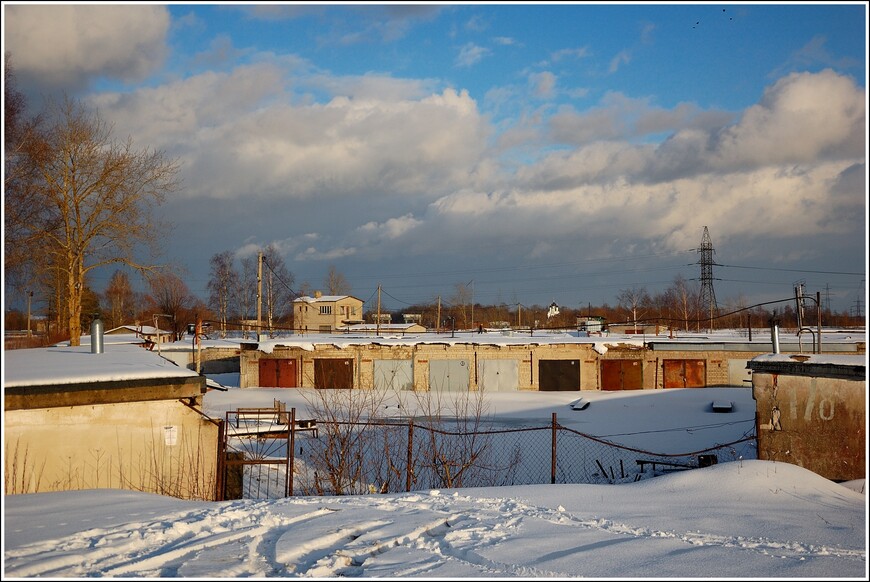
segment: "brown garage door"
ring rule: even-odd
[[[575,391],[580,390],[580,369],[579,360],[541,360],[539,363],[539,389],[542,391]]]
[[[706,387],[706,360],[701,360],[687,359],[685,360],[663,360],[664,388],[675,388]]]
[[[637,360],[601,360],[601,389],[614,391],[621,390],[637,390],[642,389],[642,368],[641,361]]]
[[[296,359],[261,359],[259,362],[259,387],[270,387],[291,388],[298,387],[298,367]]]
[[[351,389],[353,386],[353,363],[352,359],[322,358],[314,360],[315,374],[315,388],[322,389]]]

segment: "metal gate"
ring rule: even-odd
[[[241,499],[274,499],[293,495],[293,481],[296,439],[301,432],[317,437],[317,422],[313,419],[300,419],[296,417],[296,408],[286,410],[285,404],[274,399],[272,408],[243,408],[227,411],[219,431],[219,461],[217,491],[218,500]]]

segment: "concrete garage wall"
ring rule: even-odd
[[[177,400],[154,401],[55,407],[4,411],[5,450],[4,454],[5,494],[13,494],[103,488],[119,488],[174,496],[184,499],[213,500],[215,492],[218,434],[218,427]]]
[[[323,358],[351,358],[354,362],[353,388],[372,389],[375,385],[375,361],[410,361],[415,390],[429,391],[432,387],[431,368],[446,365],[438,363],[460,360],[467,362],[468,390],[477,391],[483,381],[480,370],[489,361],[497,362],[508,361],[513,370],[510,381],[513,390],[538,391],[540,381],[538,367],[540,360],[578,360],[581,366],[581,390],[597,390],[597,355],[589,344],[565,344],[522,346],[508,346],[465,344],[419,344],[407,346],[387,346],[375,344],[359,344],[339,348],[331,345],[316,345],[311,349],[277,346],[269,353],[250,348],[241,350],[240,363],[240,387],[260,387],[259,362],[263,359],[295,359],[299,362],[302,388],[315,386],[314,361]]]
[[[852,356],[862,364],[851,366],[817,365],[797,361],[750,361],[752,370],[753,396],[756,401],[756,425],[759,459],[785,462],[801,466],[833,481],[841,481],[866,478],[866,412],[865,403],[866,383],[865,368],[862,358]]]
[[[270,353],[258,350],[255,344],[243,346],[240,358],[240,384],[242,388],[259,386],[259,360],[266,358],[294,358],[300,366],[300,387],[314,387],[314,360],[320,358],[352,358],[354,363],[353,388],[371,389],[375,384],[375,362],[388,360],[411,361],[414,390],[427,391],[431,389],[431,365],[442,360],[463,360],[469,363],[468,390],[479,390],[482,381],[481,374],[487,361],[506,360],[516,362],[516,381],[510,381],[516,391],[541,391],[540,365],[541,361],[557,363],[544,365],[546,369],[558,366],[558,361],[575,361],[579,363],[579,390],[621,389],[613,386],[603,387],[602,362],[616,360],[629,362],[640,367],[639,375],[632,375],[632,382],[640,379],[640,389],[650,390],[665,388],[665,361],[677,367],[681,363],[692,363],[699,372],[691,377],[691,386],[736,386],[749,387],[746,365],[753,358],[768,351],[745,351],[742,344],[737,349],[719,344],[707,345],[700,343],[681,345],[677,342],[661,342],[644,346],[615,341],[602,355],[590,344],[581,343],[525,344],[496,345],[483,343],[422,343],[407,345],[385,345],[374,343],[349,344],[339,347],[328,344],[315,344],[307,349],[296,346],[275,346]]]

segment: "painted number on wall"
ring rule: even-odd
[[[804,420],[808,422],[814,420],[816,411],[820,420],[829,421],[833,419],[835,410],[834,401],[829,397],[824,394],[820,394],[816,386],[810,386],[807,393],[807,398],[803,414]],[[796,399],[791,400],[791,415],[792,419],[797,419],[798,409],[798,403]]]

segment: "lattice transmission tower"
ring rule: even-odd
[[[701,244],[697,251],[700,255],[701,277],[700,276],[701,285],[699,302],[700,312],[708,314],[710,323],[710,329],[712,329],[714,317],[718,309],[713,284],[713,265],[716,264],[713,258],[713,254],[715,253],[707,226],[704,226],[703,235]]]

